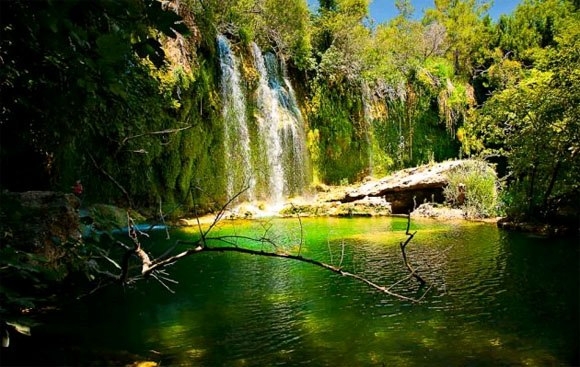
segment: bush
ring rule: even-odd
[[[447,173],[448,184],[444,191],[444,195],[448,203],[465,211],[467,218],[482,218],[496,216],[498,213],[498,184],[497,175],[494,168],[484,161],[470,160],[463,164],[454,168]]]

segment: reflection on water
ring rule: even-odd
[[[435,287],[422,304],[410,304],[379,293],[355,280],[338,276],[310,265],[291,261],[238,254],[205,253],[191,257],[170,268],[170,274],[179,282],[172,295],[153,281],[142,282],[135,288],[110,288],[63,314],[55,315],[59,326],[41,329],[36,357],[57,364],[98,364],[121,357],[153,360],[165,365],[228,366],[318,365],[323,366],[493,366],[503,365],[566,366],[578,364],[578,321],[579,264],[578,247],[573,240],[557,241],[500,231],[494,225],[477,223],[438,223],[430,221],[414,221],[411,229],[419,231],[407,249],[409,258]],[[322,219],[302,219],[305,242],[301,251],[302,255],[337,264],[342,260],[344,268],[364,275],[381,284],[390,284],[406,276],[398,243],[405,240],[406,219]],[[266,229],[281,244],[295,249],[300,240],[300,227],[296,221],[277,220],[267,224],[246,222],[220,228],[218,233],[261,234]],[[411,297],[421,292],[416,283],[410,281],[401,283],[397,290]],[[174,238],[194,236],[186,231],[172,233]],[[165,245],[160,239],[154,248],[160,252]]]

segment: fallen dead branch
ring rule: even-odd
[[[198,222],[200,239],[195,241],[177,240],[166,253],[156,259],[151,259],[143,249],[139,240],[139,235],[145,235],[138,231],[132,220],[128,215],[128,234],[134,246],[126,251],[121,262],[121,273],[118,279],[124,283],[150,277],[160,282],[162,286],[171,292],[174,292],[165,282],[177,283],[164,272],[167,267],[186,257],[209,252],[232,252],[250,255],[291,260],[309,264],[340,275],[355,279],[381,292],[402,300],[412,302],[421,302],[433,286],[429,286],[418,298],[409,297],[394,291],[393,288],[408,279],[415,278],[422,288],[428,283],[418,274],[417,270],[409,263],[406,252],[406,248],[417,232],[410,233],[410,215],[408,219],[406,233],[407,239],[400,244],[404,265],[410,271],[408,276],[389,286],[380,285],[360,275],[344,270],[342,266],[344,255],[344,242],[341,248],[341,258],[338,266],[333,265],[314,259],[302,256],[303,237],[302,224],[299,218],[301,228],[300,241],[297,254],[290,253],[283,250],[270,238],[265,236],[271,227],[265,228],[264,236],[254,237],[239,235],[230,235],[211,237],[209,235],[223,217],[227,206],[242,193],[234,197],[221,209],[207,229],[203,231],[200,223]],[[129,277],[129,259],[134,256],[138,257],[142,269],[137,276]],[[260,250],[239,246],[240,240],[262,245]],[[179,245],[187,245],[189,248],[174,255],[168,256]],[[263,244],[268,245],[272,250],[264,251]],[[211,243],[220,243],[224,245],[215,246]]]
[[[417,270],[412,267],[408,260],[406,252],[406,247],[410,242],[413,238],[417,232],[409,233],[410,225],[410,213],[408,216],[406,231],[407,238],[405,242],[401,242],[400,245],[401,250],[404,263],[406,267],[409,271],[411,276],[418,280],[422,284],[420,285],[424,285],[427,283],[417,272]]]

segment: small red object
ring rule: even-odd
[[[83,192],[83,187],[80,181],[81,180],[77,180],[75,184],[72,188],[74,194],[77,195],[81,195]]]

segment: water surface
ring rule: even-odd
[[[434,287],[420,304],[415,304],[385,295],[354,279],[346,278],[311,265],[289,260],[230,253],[208,253],[192,256],[169,268],[168,272],[179,284],[168,283],[175,293],[170,293],[154,280],[147,280],[130,287],[112,287],[98,292],[62,313],[52,316],[55,324],[41,329],[39,338],[43,340],[32,359],[54,364],[83,364],[124,363],[128,360],[151,360],[163,365],[228,366],[521,366],[578,366],[579,330],[579,252],[575,240],[557,240],[501,231],[494,224],[460,222],[440,223],[424,220],[413,220],[411,228],[418,233],[408,246],[409,259]],[[400,218],[302,219],[302,230],[297,220],[230,222],[212,232],[214,236],[234,233],[261,237],[266,231],[281,247],[302,255],[344,267],[379,284],[388,285],[406,277],[407,273],[401,259],[399,243],[405,240],[406,219]],[[157,233],[147,246],[155,253],[160,253],[177,239],[197,239],[195,228],[173,231],[171,241],[166,241],[164,232]],[[411,297],[420,296],[424,290],[413,280],[400,283],[394,290]]]

